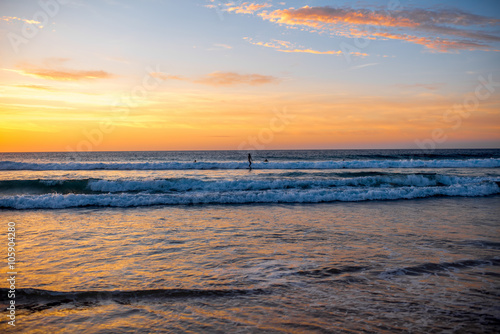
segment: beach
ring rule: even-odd
[[[172,333],[223,333],[444,332],[495,333],[499,325],[500,248],[499,213],[500,150],[442,150],[428,156],[417,150],[371,150],[367,151],[255,151],[252,171],[248,170],[242,152],[116,152],[88,153],[78,161],[64,153],[3,155],[0,164],[0,215],[6,235],[9,222],[16,222],[16,327],[9,326],[6,311],[0,322],[1,330],[31,333],[52,332],[118,333],[147,332]],[[6,296],[9,288],[4,278],[1,293]],[[3,310],[9,301],[4,297]]]

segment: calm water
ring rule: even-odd
[[[9,332],[70,333],[186,332],[245,333],[428,332],[495,333],[500,325],[500,150],[445,150],[427,156],[417,151],[261,151],[254,154],[253,170],[247,170],[246,154],[235,152],[146,152],[66,154],[0,154],[0,220],[6,235],[8,221],[16,222],[17,235],[16,328],[9,327],[6,310],[1,317],[0,330]],[[7,282],[1,279],[2,309],[7,306]]]

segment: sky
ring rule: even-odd
[[[340,1],[328,0],[289,1],[149,0],[122,1],[116,0],[0,0],[0,152],[89,151],[310,149],[449,148],[500,148],[500,2],[495,0],[457,1],[394,0],[376,1]]]

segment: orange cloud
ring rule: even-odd
[[[500,20],[456,10],[435,10],[413,9],[392,11],[361,9],[305,6],[298,9],[292,8],[268,12],[267,10],[257,14],[265,20],[291,27],[300,26],[308,28],[312,31],[321,33],[327,31],[334,34],[347,37],[361,37],[372,39],[377,36],[388,38],[405,40],[412,43],[423,45],[430,49],[440,52],[446,52],[460,50],[477,50],[490,51],[495,50],[485,42],[500,42],[500,37],[494,29],[489,32],[484,30],[499,25]],[[469,29],[473,26],[480,26],[483,30],[477,31]],[[409,30],[414,32],[410,34],[403,34],[400,30]],[[453,36],[459,40],[444,36]],[[397,28],[397,32],[389,32]]]
[[[292,25],[302,25],[314,28],[325,28],[326,24],[350,23],[358,25],[379,25],[386,26],[413,27],[419,25],[407,18],[401,18],[389,16],[383,13],[366,10],[358,10],[327,7],[312,7],[306,6],[299,9],[294,9],[276,10],[270,13],[266,12],[259,14],[264,19],[281,24]]]
[[[225,49],[233,49],[233,47],[229,45],[225,44],[220,44],[221,43],[217,44],[214,44],[214,46],[219,47]]]
[[[492,25],[498,25],[500,20],[472,14],[456,10],[439,10],[435,11],[420,9],[415,9],[392,11],[380,10],[358,9],[325,7],[315,7],[305,6],[299,9],[289,8],[291,9],[276,10],[269,13],[266,11],[257,15],[265,19],[273,22],[291,25],[303,25],[321,29],[326,24],[334,24],[345,23],[357,25],[372,25],[388,27],[406,27],[412,28],[419,27],[431,30],[434,29],[443,31],[449,28],[448,32],[453,32],[453,28],[441,24],[445,24],[465,27],[475,25],[487,26]],[[498,41],[498,35],[493,38]]]
[[[243,14],[252,14],[257,11],[262,9],[263,8],[269,7],[272,5],[268,4],[258,4],[245,2],[240,5],[235,5],[231,3],[225,5],[229,7],[225,10],[228,12],[233,12]]]
[[[186,81],[214,86],[226,86],[243,84],[254,85],[260,85],[280,81],[276,77],[258,74],[241,74],[233,72],[225,72],[217,71],[196,79],[192,79],[177,75],[171,75],[160,72],[151,72],[150,75],[155,78],[163,80],[173,80]]]
[[[13,69],[3,69],[18,73],[24,76],[28,76],[32,77],[58,81],[77,81],[82,80],[105,79],[116,77],[114,74],[101,70],[82,70],[70,69],[62,67],[62,64],[70,60],[66,58],[48,58],[43,61],[43,66],[38,66],[26,63],[18,64],[19,70]]]
[[[275,77],[257,74],[241,74],[233,72],[213,72],[200,79],[199,79],[194,82],[215,86],[225,86],[242,84],[255,85],[259,85],[271,83],[275,83],[279,81],[279,79]]]
[[[116,76],[106,71],[100,70],[92,70],[88,71],[82,70],[69,70],[71,69],[60,70],[37,68],[30,69],[15,71],[22,75],[57,81],[76,81],[88,79],[103,79],[112,78]]]
[[[265,42],[267,43],[261,42],[254,42],[252,38],[246,37],[243,38],[243,39],[254,45],[261,46],[278,49],[283,48],[290,48],[294,45],[290,42],[280,40],[272,39],[272,42]]]
[[[250,37],[244,37],[245,40],[254,45],[277,49],[276,51],[288,53],[308,53],[312,54],[333,55],[339,55],[344,53],[340,51],[329,50],[331,51],[320,51],[308,48],[296,48],[292,43],[285,41],[273,39],[271,42],[254,42]],[[349,53],[358,56],[367,56],[367,53],[354,52]]]
[[[16,17],[2,16],[0,19],[0,21],[8,22],[9,23],[17,21],[20,21],[29,24],[40,24],[41,22],[34,20],[30,20]]]
[[[402,34],[380,33],[374,33],[374,36],[378,36],[390,39],[402,40],[413,43],[423,45],[429,49],[439,52],[448,52],[460,50],[490,50],[489,46],[481,44],[475,42],[465,41],[457,41],[440,38],[433,38],[421,37],[409,35]]]
[[[39,85],[16,85],[16,87],[25,88],[41,90],[48,91],[55,91],[57,90],[49,86]]]
[[[342,54],[342,51],[320,51],[309,49],[280,49],[276,51],[288,53],[302,53],[321,54],[329,54],[338,55]]]

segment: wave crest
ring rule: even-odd
[[[259,162],[252,163],[252,168],[257,169],[283,169],[287,170],[300,169],[341,169],[346,168],[350,169],[389,168],[496,168],[500,167],[500,159],[489,158],[491,159],[458,159],[414,160],[410,159],[406,160],[360,160],[338,161],[303,161],[271,162],[267,163]],[[31,163],[11,161],[0,161],[0,170],[203,170],[218,169],[227,170],[248,168],[248,164],[244,162],[151,162],[126,163],[112,163],[108,162],[100,163],[82,163],[76,162],[54,163]]]
[[[128,193],[114,194],[71,194],[19,195],[0,198],[0,208],[21,209],[56,209],[93,206],[102,207],[131,207],[161,205],[191,205],[214,204],[247,204],[270,203],[314,203],[344,201],[342,202],[380,200],[390,200],[424,198],[439,196],[475,197],[492,195],[500,193],[500,187],[495,183],[453,185],[445,187],[413,187],[379,188],[370,187],[354,188],[347,187],[335,188],[271,190],[231,191],[221,193],[205,191],[164,194],[152,194],[144,193],[132,194]]]

